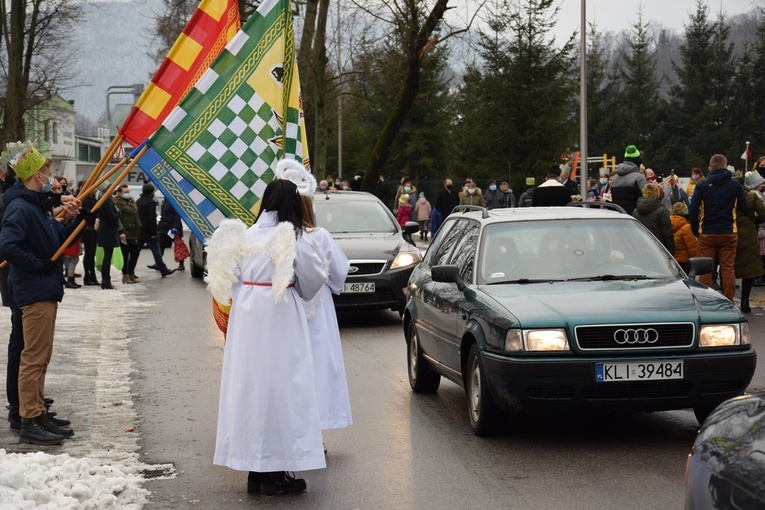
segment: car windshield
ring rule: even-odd
[[[513,283],[524,284],[554,281],[623,280],[677,278],[682,274],[680,268],[651,233],[636,222],[622,219],[577,219],[571,220],[532,221],[493,224],[486,227],[482,240],[478,271],[485,283]]]
[[[352,233],[388,233],[392,234],[397,232],[397,226],[392,217],[386,210],[384,205],[375,200],[364,200],[352,201],[325,199],[318,194],[314,202],[317,224],[333,234]]]

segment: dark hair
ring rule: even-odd
[[[258,220],[264,211],[277,211],[278,222],[288,221],[295,227],[296,235],[300,235],[303,227],[303,206],[300,196],[297,191],[297,187],[293,182],[282,179],[275,179],[268,184],[264,192],[258,218]]]

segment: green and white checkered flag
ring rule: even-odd
[[[305,139],[295,47],[293,23],[289,0],[265,0],[226,47],[194,87],[149,140],[149,145],[184,178],[216,205],[226,217],[240,219],[249,224],[254,223],[260,200],[267,184],[272,180],[277,161],[287,155],[309,167],[307,143]]]

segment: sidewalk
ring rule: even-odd
[[[67,290],[58,310],[53,354],[46,378],[46,396],[55,400],[51,410],[71,421],[75,435],[61,445],[45,446],[20,443],[18,435],[11,432],[6,420],[5,397],[5,370],[2,371],[3,401],[3,418],[0,424],[0,508],[20,508],[32,502],[49,504],[51,508],[93,507],[141,508],[147,500],[148,491],[142,487],[144,472],[166,467],[144,465],[139,459],[140,424],[134,406],[131,378],[134,368],[130,355],[130,343],[138,339],[133,336],[135,320],[140,318],[145,310],[156,305],[146,299],[145,285],[117,285],[115,290],[105,291],[96,286]],[[5,346],[10,326],[9,308],[0,308],[0,328]],[[7,348],[0,349],[0,367],[7,365]]]

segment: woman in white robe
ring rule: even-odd
[[[247,229],[239,220],[225,220],[208,243],[208,286],[219,302],[232,301],[223,363],[214,464],[250,472],[247,491],[271,494],[282,492],[296,493],[305,490],[305,482],[286,472],[326,468],[322,439],[310,338],[303,303],[316,295],[327,280],[326,264],[316,247],[303,235],[295,235],[302,224],[302,211],[295,184],[284,180],[274,180],[267,187],[262,200],[262,210],[255,225]]]
[[[305,304],[313,352],[317,395],[318,399],[320,419],[322,429],[335,429],[349,427],[352,423],[351,409],[340,336],[332,294],[339,294],[342,290],[350,265],[349,260],[326,230],[315,225],[312,197],[303,195],[305,235],[321,247],[326,258],[329,271],[329,279],[316,296]]]

